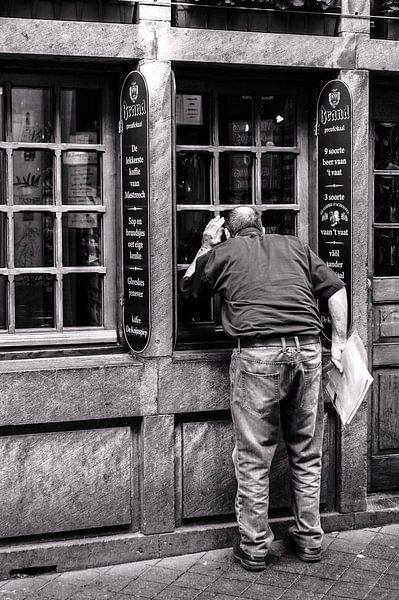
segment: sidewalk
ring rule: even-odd
[[[281,541],[275,541],[269,554],[268,567],[264,572],[250,573],[233,562],[231,549],[226,549],[149,561],[34,577],[27,577],[0,582],[0,600],[131,600],[143,598],[161,600],[285,600],[318,600],[326,598],[340,598],[382,600],[399,600],[399,524],[376,528],[332,533],[325,535],[323,560],[319,563],[309,564],[299,561],[293,553],[285,549]]]

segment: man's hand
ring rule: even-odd
[[[343,368],[341,360],[342,352],[345,346],[345,342],[341,342],[332,340],[331,349],[331,360],[334,365],[338,370],[341,373],[343,373]]]
[[[196,262],[199,257],[204,254],[208,253],[212,248],[214,246],[220,243],[223,231],[224,217],[214,217],[206,226],[203,233],[201,246],[189,267],[188,268],[184,276],[186,278],[191,276],[195,272]]]
[[[214,217],[207,225],[203,233],[202,237],[202,241],[201,248],[205,250],[210,250],[214,246],[220,243],[222,238],[224,221],[225,221],[224,217]]]

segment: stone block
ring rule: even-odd
[[[229,377],[229,361],[202,362],[198,361],[186,361],[173,362],[169,360],[165,360],[160,364],[158,405],[160,413],[175,413],[223,410],[229,409],[230,394]]]
[[[64,368],[34,371],[25,371],[22,363],[20,372],[0,373],[0,394],[3,400],[0,406],[0,421],[2,426],[100,419],[129,417],[156,412],[157,374],[157,364],[146,360],[145,364],[135,363],[130,366],[108,367],[104,364],[90,368]],[[75,365],[79,365],[79,359],[75,359]]]
[[[2,500],[0,511],[0,536],[11,537],[129,524],[131,520],[130,504],[131,500],[131,434],[129,428],[113,428],[111,429],[60,432],[25,435],[4,436],[0,438],[0,454],[2,458],[0,469],[0,493]]]
[[[173,531],[175,524],[175,501],[174,466],[174,420],[172,416],[156,416],[144,417],[142,428],[142,446],[143,450],[142,459],[142,521],[141,530],[147,534],[158,532],[164,532]]]

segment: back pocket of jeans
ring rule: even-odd
[[[242,378],[242,404],[247,410],[256,415],[261,416],[268,414],[278,406],[279,398],[279,373],[267,374],[259,374],[248,372],[244,370],[241,372]]]

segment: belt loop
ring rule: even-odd
[[[301,349],[298,336],[294,336],[295,346],[296,344],[296,349],[298,353],[302,350]]]
[[[241,349],[241,341],[239,337],[238,339],[238,343],[237,350],[238,348],[238,353],[240,353]]]
[[[286,346],[286,342],[285,337],[281,337],[282,350],[285,355],[287,349]]]

